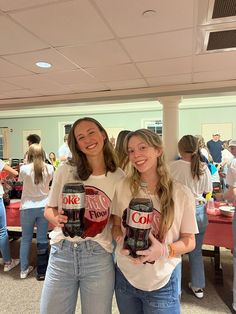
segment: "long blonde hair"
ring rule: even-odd
[[[159,199],[160,203],[161,217],[162,217],[159,228],[159,240],[162,241],[164,240],[167,232],[172,225],[174,218],[174,212],[173,189],[173,183],[170,177],[168,169],[165,161],[165,157],[163,152],[157,159],[156,173],[159,179],[156,186],[155,192]],[[138,136],[144,141],[151,147],[158,149],[163,150],[163,146],[161,138],[155,133],[147,129],[141,129],[131,132],[126,136],[124,145],[127,157],[128,159],[128,144],[130,139],[134,136]],[[131,175],[129,176],[129,180],[131,191],[134,198],[137,194],[141,185],[141,174],[136,168],[132,166]]]
[[[34,175],[34,182],[36,185],[42,182],[43,182],[43,175],[44,169],[48,169],[46,168],[46,164],[44,162],[45,155],[44,151],[41,146],[42,145],[37,144],[33,144],[29,146],[28,155],[27,160],[28,158],[28,163],[33,163]]]
[[[193,180],[196,176],[199,181],[201,175],[204,173],[203,166],[204,168],[204,164],[201,160],[201,153],[199,145],[199,140],[197,137],[190,135],[185,135],[179,140],[178,145],[179,152],[191,154],[191,173],[193,178]]]

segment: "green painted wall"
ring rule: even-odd
[[[20,158],[24,155],[23,148],[23,138],[22,134],[24,130],[41,129],[42,144],[46,152],[48,153],[52,151],[57,154],[60,143],[59,142],[58,124],[61,122],[74,121],[81,117],[86,116],[86,114],[81,115],[75,114],[77,115],[69,115],[53,117],[41,117],[19,118],[8,118],[0,119],[0,127],[7,127],[13,131],[10,134],[10,158]],[[180,137],[186,134],[201,134],[201,128],[202,124],[213,123],[233,123],[233,137],[236,138],[236,106],[222,107],[179,109],[179,137]],[[150,110],[148,111],[122,112],[87,114],[96,119],[106,128],[122,128],[134,130],[142,127],[143,120],[149,120],[162,119],[162,110]]]

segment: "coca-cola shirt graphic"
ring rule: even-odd
[[[86,200],[85,204],[84,225],[84,229],[83,238],[88,237],[94,237],[103,231],[108,222],[110,211],[110,205],[111,201],[109,197],[101,190],[93,186],[85,185]]]

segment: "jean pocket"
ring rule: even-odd
[[[109,254],[102,246],[95,242],[92,247],[91,252],[92,255],[96,255]]]
[[[55,255],[59,252],[60,248],[60,247],[59,243],[55,243],[51,245],[50,252],[51,255]]]

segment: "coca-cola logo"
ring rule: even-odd
[[[130,209],[129,207],[127,210],[127,215],[126,224],[130,226],[131,227],[139,229],[150,229],[152,224],[153,216],[153,212],[142,212]]]
[[[78,195],[74,194],[66,194],[65,196],[64,194],[62,200],[63,204],[68,205],[78,205],[80,202],[80,197]]]
[[[133,212],[133,214],[131,216],[132,221],[135,223],[142,224],[149,224],[149,226],[152,222],[153,214],[151,213],[144,215],[142,214],[144,213],[138,212]]]

